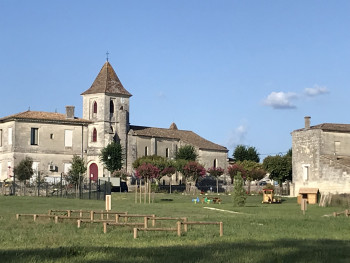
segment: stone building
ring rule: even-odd
[[[343,124],[325,123],[313,126],[310,125],[310,117],[305,117],[305,128],[292,131],[292,149],[293,155],[292,159],[293,171],[293,188],[291,195],[297,196],[300,188],[318,188],[321,193],[350,193],[350,124]]]
[[[126,90],[108,60],[103,66],[90,88],[82,93],[83,101],[83,118],[74,117],[74,106],[66,106],[66,114],[29,111],[5,117],[0,119],[0,181],[13,175],[13,168],[26,156],[33,158],[35,171],[40,171],[46,175],[57,176],[68,172],[73,155],[81,155],[86,162],[88,169],[87,173],[94,180],[108,174],[99,158],[100,151],[112,141],[120,142],[126,153],[125,160],[125,167],[128,172],[132,172],[132,164],[136,159],[145,155],[151,155],[155,154],[169,158],[174,158],[176,152],[179,147],[189,144],[194,146],[198,154],[198,161],[208,168],[213,166],[227,168],[227,148],[206,140],[198,135],[191,131],[179,130],[174,122],[169,128],[159,128],[130,125],[129,121],[130,103],[131,94]]]

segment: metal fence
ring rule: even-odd
[[[35,196],[59,198],[75,198],[86,199],[105,200],[105,195],[110,194],[111,190],[111,186],[110,182],[98,180],[98,182],[93,181],[86,183],[82,183],[76,186],[71,184],[67,184],[62,180],[57,183],[49,182],[43,182],[34,184],[32,183],[28,183],[26,184],[21,182],[15,183],[11,182],[5,183],[1,183],[0,188],[0,194],[3,195],[30,196]]]

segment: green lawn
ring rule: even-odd
[[[159,216],[186,217],[191,221],[222,221],[224,225],[224,237],[219,237],[219,225],[189,226],[189,231],[178,238],[175,232],[140,232],[138,239],[134,239],[132,229],[125,227],[110,227],[106,235],[101,224],[85,224],[79,230],[75,222],[54,224],[44,217],[35,222],[30,218],[15,219],[15,213],[47,213],[49,209],[82,209],[91,210],[104,209],[104,201],[35,197],[0,197],[0,262],[164,262],[168,263],[173,262],[350,262],[350,219],[343,215],[335,218],[322,216],[345,209],[341,208],[322,208],[316,205],[309,205],[304,216],[294,198],[285,198],[283,204],[261,204],[262,197],[258,196],[248,197],[246,207],[232,207],[232,196],[220,196],[223,204],[195,204],[191,201],[195,196],[176,194],[156,194],[152,204],[135,204],[135,194],[113,193],[112,200],[112,211],[126,211],[130,214],[155,214]],[[157,227],[175,227],[175,222],[157,221]],[[210,207],[228,211],[210,210],[204,207]],[[161,201],[170,198],[174,201]],[[233,214],[227,211],[239,212]]]

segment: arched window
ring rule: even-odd
[[[97,132],[96,128],[93,129],[92,138],[92,142],[97,142]]]
[[[110,113],[113,114],[114,112],[114,103],[111,99],[110,101]]]
[[[95,100],[93,103],[93,113],[96,114],[97,112],[97,103]]]
[[[145,150],[145,156],[148,156],[148,147],[146,145]]]
[[[217,159],[214,159],[213,166],[215,168],[217,168]]]

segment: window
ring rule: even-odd
[[[8,144],[11,145],[12,145],[12,128],[8,128]]]
[[[97,103],[95,100],[93,103],[93,113],[96,114],[97,114]]]
[[[65,147],[72,147],[72,143],[73,131],[71,130],[65,130]]]
[[[31,145],[38,145],[38,128],[31,128]]]
[[[145,150],[145,156],[148,156],[148,147],[146,145]]]
[[[308,180],[309,179],[309,175],[310,171],[309,172],[310,168],[310,165],[303,165],[303,180],[304,182]]]
[[[97,132],[96,128],[93,129],[92,138],[92,142],[97,142]]]
[[[167,159],[168,157],[169,159],[169,148],[166,148],[165,154]]]
[[[217,168],[217,159],[214,159],[213,166],[215,168]]]
[[[0,129],[0,148],[2,145],[2,133],[3,135],[2,129]]]
[[[50,135],[50,139],[54,139],[54,134],[51,133]]]
[[[112,100],[110,102],[110,113],[113,114],[114,112],[114,104]]]

